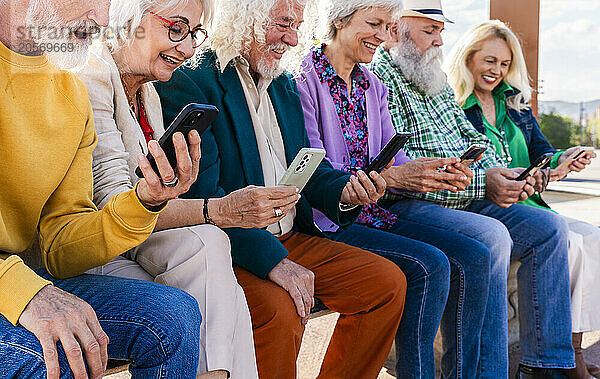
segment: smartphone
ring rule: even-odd
[[[469,166],[476,161],[479,160],[482,155],[487,149],[487,147],[478,145],[472,145],[460,156],[461,163],[466,165]]]
[[[363,171],[368,175],[370,172],[375,171],[379,173],[384,169],[411,137],[411,133],[396,133],[390,140],[377,156]]]
[[[172,167],[176,172],[177,162],[174,145],[172,140],[173,136],[176,132],[181,132],[187,140],[189,132],[194,129],[201,135],[210,126],[217,116],[219,111],[215,106],[204,104],[191,103],[185,106],[179,114],[173,121],[162,136],[158,142]],[[154,157],[148,152],[147,158],[155,172],[159,173]],[[143,178],[143,173],[138,166],[135,172],[138,177]]]
[[[555,169],[562,171],[569,171],[568,168],[571,163],[578,159],[582,157],[588,152],[592,152],[595,150],[591,147],[586,147],[580,146],[579,149]]]
[[[327,153],[322,149],[306,148],[302,148],[298,153],[290,165],[288,169],[278,184],[278,185],[289,186],[296,186],[301,192]]]
[[[546,167],[550,162],[553,156],[553,153],[548,153],[541,156],[532,164],[515,179],[515,180],[519,181],[524,180],[530,175],[534,175],[537,171]]]

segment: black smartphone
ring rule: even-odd
[[[219,111],[215,106],[204,104],[191,103],[185,106],[182,110],[169,126],[158,142],[165,154],[174,170],[176,171],[177,163],[175,150],[172,139],[175,132],[181,132],[187,140],[189,132],[194,129],[201,135],[212,123],[217,116]],[[155,172],[159,174],[154,157],[148,152],[147,158]],[[143,178],[143,173],[138,166],[135,172],[138,177]]]
[[[515,179],[515,180],[519,181],[524,180],[530,175],[534,175],[537,171],[546,167],[550,162],[553,156],[553,153],[546,153],[541,156],[532,164]]]
[[[465,164],[465,165],[469,166],[480,158],[483,153],[487,150],[487,147],[478,145],[472,145],[460,156],[461,163]]]
[[[376,158],[363,170],[368,175],[370,172],[375,171],[379,173],[384,169],[411,137],[411,133],[396,133],[390,140],[386,145],[380,152]]]

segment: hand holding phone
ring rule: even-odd
[[[560,171],[564,171],[566,172],[570,171],[569,166],[578,159],[586,156],[589,152],[590,156],[594,151],[594,147],[589,147],[579,146],[571,156],[567,157],[564,162],[557,166],[556,170]]]
[[[411,133],[396,133],[390,140],[377,156],[364,170],[364,172],[369,175],[371,171],[375,171],[379,174],[384,169],[402,148],[411,137]]]
[[[327,153],[322,149],[306,148],[302,148],[298,153],[286,172],[280,181],[278,185],[289,186],[296,186],[300,192],[301,192]]]
[[[217,108],[211,105],[192,103],[184,107],[180,113],[170,125],[160,139],[158,143],[164,152],[172,168],[176,171],[177,167],[177,159],[175,149],[173,142],[173,136],[178,132],[182,133],[189,144],[187,140],[190,130],[196,130],[200,136],[207,129],[217,116],[219,112]],[[146,157],[154,171],[159,173],[154,156],[149,152]],[[139,166],[135,172],[138,177],[142,178],[143,174]]]
[[[528,176],[533,175],[539,170],[545,168],[550,162],[553,156],[553,153],[548,153],[541,156],[514,180],[519,181],[525,180]]]

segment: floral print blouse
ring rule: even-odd
[[[316,72],[321,82],[329,85],[330,92],[338,114],[342,130],[350,156],[350,164],[343,167],[342,170],[354,174],[368,165],[368,133],[365,91],[369,88],[369,82],[359,65],[355,65],[351,74],[352,86],[353,91],[349,93],[347,85],[343,79],[337,75],[333,67],[324,53],[325,44],[313,48],[312,56]],[[370,204],[364,207],[356,222],[380,229],[389,229],[397,220],[393,214],[375,204]]]

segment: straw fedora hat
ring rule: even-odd
[[[443,22],[454,23],[445,17],[442,11],[441,0],[404,0],[404,8],[401,13],[401,17],[422,17],[431,19],[436,21]]]

